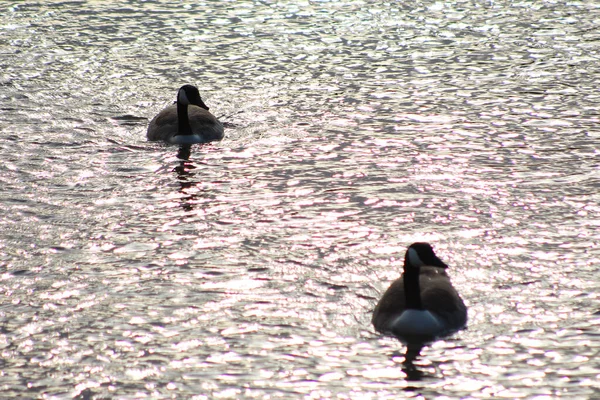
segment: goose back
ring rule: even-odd
[[[444,268],[424,266],[420,268],[419,279],[421,299],[423,310],[427,311],[437,318],[441,324],[436,336],[451,331],[459,329],[467,323],[467,312],[465,304],[452,284]],[[407,310],[403,276],[392,283],[376,306],[372,318],[372,322],[376,330],[385,333],[394,333],[401,321],[399,317]]]
[[[191,85],[183,85],[178,92],[177,102],[163,109],[150,121],[147,132],[147,139],[150,141],[162,141],[173,144],[188,144],[203,143],[221,140],[224,136],[224,129],[223,125],[214,115],[209,112],[207,107],[202,100],[196,87]]]

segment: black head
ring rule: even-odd
[[[206,110],[209,110],[209,108],[202,100],[199,93],[198,89],[192,85],[186,84],[179,89],[177,98],[177,102],[186,105],[195,105]]]
[[[404,268],[418,268],[422,266],[431,266],[443,268],[448,268],[448,265],[441,261],[435,254],[432,247],[429,243],[418,242],[412,244],[409,246],[405,255],[405,259]]]

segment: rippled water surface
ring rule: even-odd
[[[600,248],[600,90],[600,5],[595,1],[275,1],[90,1],[0,3],[0,290],[1,398],[316,398],[600,398]],[[425,347],[413,364],[405,362],[405,348],[398,340],[377,334],[369,324],[373,307],[392,279],[398,278],[407,244],[426,239],[451,267],[452,280],[469,307],[469,329]],[[188,163],[176,158],[176,148],[145,142],[146,122],[174,99],[178,86],[195,83],[212,111],[228,125],[223,142],[195,147]]]

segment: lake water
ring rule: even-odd
[[[0,350],[0,398],[96,399],[185,398],[202,399],[578,398],[600,398],[600,90],[600,5],[595,1],[481,1],[469,0],[394,2],[355,0],[325,1],[89,1],[0,3]],[[450,267],[453,281],[469,308],[469,329],[426,346],[412,363],[405,362],[405,348],[398,340],[375,333],[369,321],[380,294],[400,275],[406,245],[428,240]],[[144,140],[148,120],[174,99],[178,88],[187,82],[197,85],[210,110],[228,125],[224,141],[195,148],[187,163],[176,158],[177,149]]]

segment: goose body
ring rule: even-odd
[[[456,290],[452,285],[445,269],[449,267],[437,257],[428,243],[414,243],[407,249],[402,276],[391,284],[378,303],[373,313],[372,322],[376,330],[383,333],[390,333],[401,338],[435,338],[463,328],[467,321],[467,308]]]
[[[197,88],[191,85],[184,85],[179,89],[176,103],[165,108],[161,111],[151,120],[147,132],[147,139],[150,141],[163,141],[170,144],[187,145],[221,140],[224,136],[224,128],[221,122],[213,115],[208,111],[209,109],[202,100],[200,96]]]

